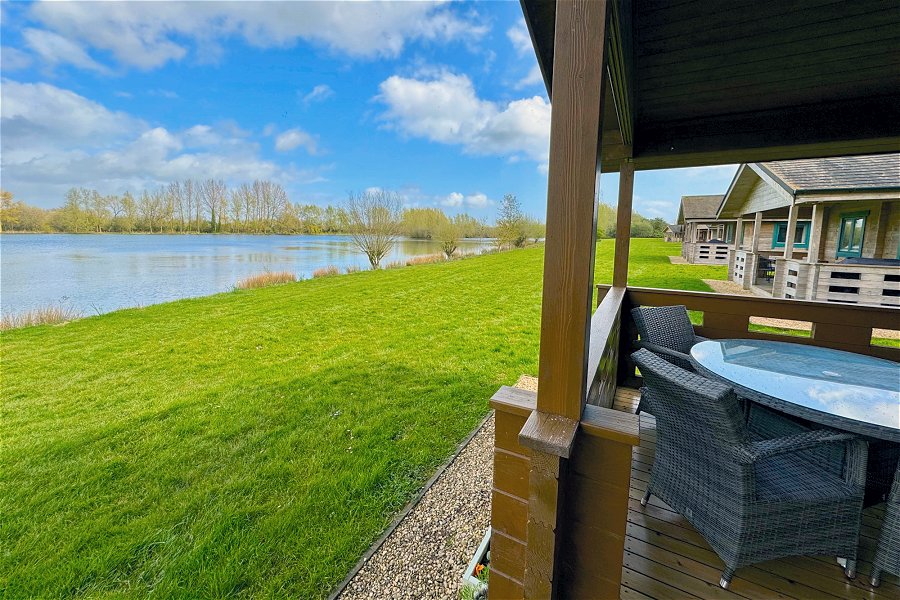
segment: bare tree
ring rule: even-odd
[[[433,235],[433,239],[439,243],[443,252],[449,260],[459,247],[460,233],[460,228],[454,221],[445,218],[445,222],[438,225]]]
[[[400,234],[402,219],[402,207],[399,195],[394,192],[377,189],[371,189],[358,194],[350,193],[346,207],[350,235],[356,245],[368,258],[373,269],[377,269],[381,261],[393,247]]]
[[[221,225],[222,213],[227,202],[227,188],[223,180],[208,179],[200,185],[199,196],[204,207],[209,211],[210,217],[210,226],[212,232],[218,232]]]

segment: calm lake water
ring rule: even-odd
[[[160,235],[114,235],[18,234],[0,236],[0,313],[10,314],[54,304],[70,306],[86,315],[229,291],[240,278],[266,271],[292,271],[300,278],[309,278],[315,269],[327,266],[368,268],[368,261],[347,236]],[[441,252],[437,244],[426,240],[404,239],[399,242],[385,262]],[[472,252],[489,246],[488,240],[466,240],[460,244],[463,251]]]

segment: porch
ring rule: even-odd
[[[695,327],[698,334],[710,338],[748,338],[792,341],[900,360],[900,348],[872,346],[872,329],[896,327],[896,309],[880,307],[846,306],[815,302],[643,288],[619,288],[597,285],[599,303],[591,323],[591,384],[579,433],[569,461],[563,512],[567,520],[557,526],[567,543],[558,556],[563,597],[608,598],[698,598],[896,598],[900,592],[898,578],[885,575],[880,588],[869,587],[867,578],[884,510],[879,504],[864,511],[858,577],[850,582],[831,557],[800,557],[771,561],[739,570],[728,591],[717,587],[723,563],[684,518],[654,497],[646,508],[639,503],[647,484],[655,447],[655,419],[649,414],[633,415],[642,381],[628,357],[637,335],[630,317],[631,307],[681,304],[702,314],[702,324]],[[537,450],[526,436],[537,401],[535,393],[504,387],[490,401],[496,412],[492,513],[492,566],[490,590],[491,598],[514,598],[523,596],[528,549],[529,513],[542,501],[529,484]],[[810,339],[754,331],[750,326],[751,317],[810,320],[814,325]]]
[[[791,341],[900,360],[900,349],[872,345],[873,328],[894,329],[899,315],[896,308],[636,288],[628,286],[629,235],[635,172],[640,170],[894,152],[900,142],[900,78],[886,56],[900,40],[900,11],[886,11],[879,2],[838,3],[810,0],[789,4],[744,2],[727,5],[713,0],[662,1],[650,0],[522,0],[522,7],[552,104],[538,394],[502,388],[492,399],[496,420],[492,501],[491,598],[618,598],[624,582],[643,577],[649,588],[625,587],[631,597],[737,596],[766,597],[751,579],[762,566],[743,568],[727,592],[693,574],[714,572],[704,553],[686,549],[679,559],[644,546],[657,560],[628,548],[638,541],[631,486],[641,486],[642,471],[633,469],[636,446],[646,459],[650,426],[634,415],[614,408],[617,389],[639,387],[640,379],[630,358],[635,332],[628,314],[633,306],[682,304],[704,315],[696,333],[709,338],[784,338],[750,329],[750,316],[811,321],[812,336]],[[617,223],[612,285],[598,288],[599,304],[593,312],[597,185],[599,172],[619,172]],[[826,558],[800,562],[815,574],[796,597],[811,589],[840,597],[892,595],[893,589],[865,590],[863,580],[843,584],[841,570]],[[793,208],[786,229],[793,232],[800,211]],[[685,570],[700,583],[686,591]],[[787,235],[785,256],[792,259],[793,237]],[[779,575],[794,582],[790,567]],[[688,533],[673,539],[690,543]],[[647,429],[642,450],[641,425]]]

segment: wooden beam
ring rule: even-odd
[[[616,229],[613,280],[613,287],[623,287],[627,286],[631,226],[634,177],[634,164],[632,160],[626,158],[619,170],[619,186]]]
[[[792,202],[789,209],[789,213],[787,225],[787,230],[785,236],[784,254],[783,255],[785,259],[793,259],[794,239],[797,223],[798,211],[798,207],[796,203]]]
[[[604,97],[606,57],[605,31],[608,20],[607,1],[565,0],[557,3],[553,77],[548,201],[540,349],[538,410],[579,420],[586,391],[586,367],[596,233],[596,206],[595,199],[600,131],[601,101]]]

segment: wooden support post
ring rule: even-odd
[[[753,234],[752,237],[752,244],[751,251],[755,253],[759,251],[758,250],[762,224],[762,217],[764,213],[760,212],[755,213]]]
[[[783,257],[786,259],[792,259],[793,255],[795,231],[797,227],[798,207],[795,200],[793,201],[789,209],[789,214],[785,239],[784,252]]]
[[[623,287],[627,285],[631,227],[634,175],[634,162],[630,159],[626,159],[620,166],[619,177],[619,186],[616,229],[613,280],[613,287]]]
[[[557,559],[559,555],[567,460],[582,413],[587,390],[587,366],[597,219],[595,196],[599,163],[602,105],[606,84],[606,40],[610,9],[606,0],[558,0],[556,5],[547,218],[537,407],[518,436],[522,445],[530,449],[529,494],[524,583],[524,598],[554,598],[559,581]]]
[[[823,234],[824,208],[821,204],[813,204],[812,208],[811,229],[807,258],[807,262],[811,264],[818,262]]]
[[[537,402],[538,411],[559,414],[571,419],[580,419],[586,388],[586,364],[596,238],[596,188],[601,110],[600,105],[604,96],[606,63],[605,31],[608,18],[607,1],[577,0],[562,0],[557,3],[552,95],[550,154],[539,372],[540,387]]]

